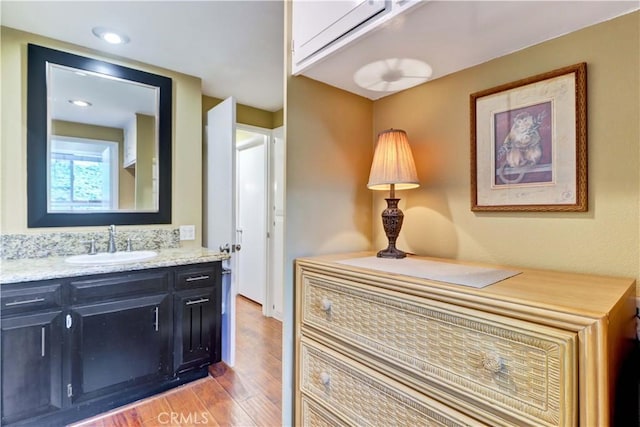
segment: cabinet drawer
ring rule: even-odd
[[[320,403],[334,414],[333,419],[323,415],[316,409],[315,414],[305,413],[320,421],[317,425],[333,425],[336,417],[342,418],[352,425],[362,425],[379,426],[388,425],[391,419],[394,425],[403,426],[460,426],[481,425],[476,421],[448,407],[430,399],[384,376],[313,341],[303,338],[301,344],[301,358],[300,387],[303,394]],[[302,421],[302,425],[315,425],[312,421],[308,424]]]
[[[486,413],[495,414],[498,418],[514,420],[518,425],[573,425],[578,418],[576,385],[575,380],[577,373],[577,334],[436,301],[408,296],[345,280],[332,279],[305,273],[302,279],[302,328],[321,332],[320,337],[326,336],[348,343],[377,358],[385,361],[399,376],[427,394],[448,400],[451,404],[466,403]]]
[[[217,282],[217,278],[220,274],[219,266],[210,264],[207,264],[195,267],[191,266],[187,268],[178,269],[175,274],[176,274],[175,289],[187,289],[207,287],[211,287],[215,286]]]
[[[158,292],[167,292],[169,288],[170,271],[166,270],[146,270],[142,271],[102,276],[97,276],[86,279],[78,280],[74,280],[70,282],[71,304],[99,301],[106,301],[142,294],[148,294]]]
[[[61,306],[62,298],[61,292],[62,286],[60,282],[37,282],[35,283],[22,283],[18,285],[3,285],[1,290],[0,297],[1,311],[3,316],[11,314],[57,307]]]

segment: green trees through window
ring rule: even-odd
[[[83,210],[98,210],[113,209],[112,196],[114,181],[113,177],[114,161],[117,157],[117,144],[85,140],[81,141],[62,140],[54,139],[51,144],[50,163],[49,204],[50,210],[60,211]]]

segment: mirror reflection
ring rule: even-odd
[[[158,132],[159,88],[141,83],[70,67],[47,63],[48,132],[47,145],[47,212],[120,211],[141,211],[156,212],[158,208]]]

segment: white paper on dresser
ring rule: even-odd
[[[433,280],[477,288],[482,288],[519,274],[519,271],[497,269],[417,259],[408,258],[398,259],[391,259],[372,257],[364,257],[338,261],[338,263],[364,268],[414,277]]]

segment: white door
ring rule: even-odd
[[[230,260],[223,262],[223,267],[227,269],[228,274],[223,275],[222,360],[230,366],[235,364],[235,330],[236,324],[235,301],[237,289],[234,273],[238,271],[235,250],[236,245],[235,180],[235,143],[236,103],[234,98],[230,97],[209,111],[205,145],[206,157],[205,171],[207,178],[206,183],[204,207],[204,221],[206,225],[206,235],[204,244],[208,249],[218,250],[229,247],[231,255]]]
[[[238,140],[237,159],[238,219],[237,223],[238,233],[242,247],[242,255],[238,260],[239,265],[237,278],[238,288],[238,293],[264,306],[267,280],[266,273],[267,229],[266,194],[267,190],[266,161],[266,137],[262,135],[253,133],[247,144],[240,145]]]

